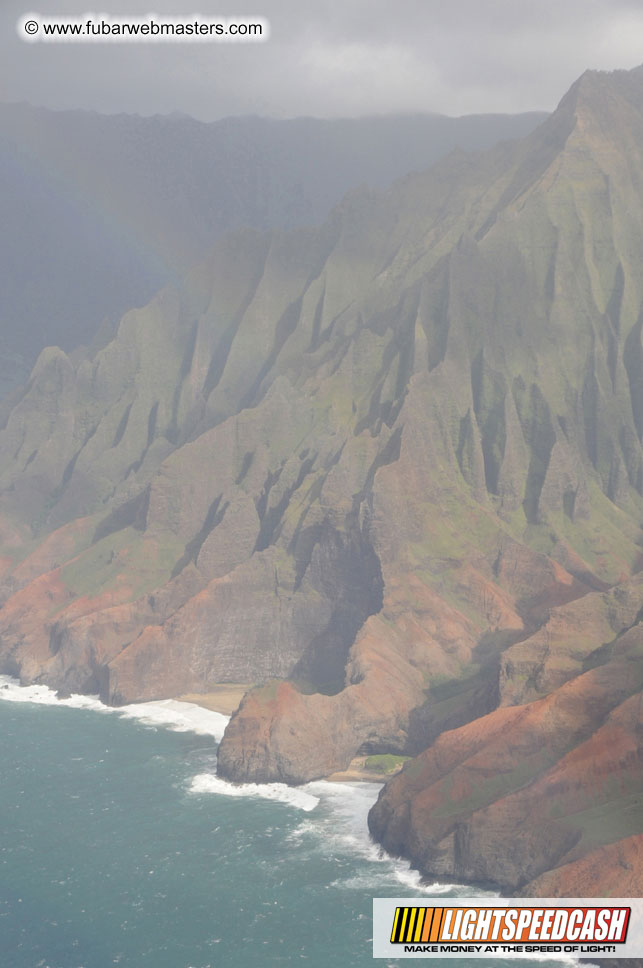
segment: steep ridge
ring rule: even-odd
[[[500,885],[505,889],[538,895],[547,889],[564,896],[593,896],[623,889],[623,897],[640,881],[641,871],[637,856],[641,835],[642,757],[642,671],[643,625],[639,622],[589,654],[589,667],[545,696],[522,705],[503,706],[481,719],[444,734],[389,785],[368,818],[371,830],[390,850],[412,856],[415,863],[429,873]],[[607,865],[599,869],[600,861],[621,854],[620,871]],[[640,594],[641,580],[629,589]]]
[[[217,238],[231,230],[249,226],[262,231],[321,222],[347,191],[362,183],[381,188],[411,170],[425,168],[457,146],[481,150],[504,138],[519,137],[536,127],[543,115],[446,117],[436,115],[398,116],[323,121],[311,118],[277,121],[253,117],[227,119],[207,124],[185,116],[107,116],[85,111],[52,111],[23,104],[0,104],[0,207],[6,241],[0,257],[0,396],[24,381],[42,347],[54,344],[68,351],[103,345],[125,310],[146,304],[161,286],[172,283],[197,262]]]
[[[569,871],[590,852],[641,833],[634,808],[641,771],[634,706],[639,680],[642,490],[641,385],[643,71],[626,74],[585,74],[550,118],[528,138],[473,157],[458,151],[426,173],[407,177],[384,195],[362,190],[347,197],[321,229],[228,236],[183,282],[123,318],[114,339],[88,359],[76,362],[59,350],[45,350],[0,432],[0,553],[3,564],[0,669],[65,690],[97,690],[113,704],[203,691],[216,681],[258,681],[230,723],[219,751],[219,771],[230,778],[298,782],[344,768],[356,753],[420,754],[386,789],[372,816],[372,829],[388,848],[406,854],[424,870],[524,887],[556,866]],[[491,833],[521,828],[557,832],[537,869],[519,851],[502,853]],[[598,753],[618,738],[619,813],[579,764]],[[560,823],[536,824],[537,806],[551,802],[554,788]],[[588,811],[610,818],[592,840]]]
[[[425,873],[489,883],[520,894],[569,896],[638,895],[642,881],[641,846],[643,789],[642,584],[639,575],[629,581],[624,577],[608,592],[595,592],[550,610],[548,619],[533,634],[503,651],[498,669],[498,708],[480,719],[445,733],[388,784],[369,817],[371,833],[392,851],[409,857]],[[640,206],[642,72],[583,76],[560,107],[574,107],[575,123],[562,158],[577,198],[588,193],[577,210],[585,252],[592,251],[592,263],[586,262],[588,288],[594,293],[608,254],[613,258],[637,236],[633,223]],[[620,257],[605,306],[603,331],[596,331],[591,353],[591,377],[585,377],[581,399],[587,458],[598,471],[603,466],[603,489],[617,505],[618,478],[627,468],[623,426],[618,435],[624,468],[618,472],[604,430],[629,403],[636,426],[640,313],[638,293],[629,311],[629,335],[621,329],[632,290],[625,280],[627,269]],[[607,351],[601,380],[595,352],[599,339]],[[630,225],[619,223],[617,212],[623,212],[628,198]],[[611,385],[617,399],[609,399],[602,388]],[[571,297],[568,276],[560,290]],[[623,393],[623,405],[618,407],[618,386]]]
[[[371,525],[384,576],[385,591],[382,615],[367,622],[348,659],[345,692],[333,699],[314,697],[285,702],[283,688],[268,702],[259,691],[260,715],[250,696],[229,728],[220,752],[220,769],[234,776],[282,776],[298,780],[324,771],[313,750],[299,760],[300,732],[317,731],[320,758],[348,732],[335,764],[344,766],[356,750],[414,752],[447,726],[455,726],[495,707],[545,693],[574,674],[585,654],[614,636],[595,642],[592,635],[605,627],[583,604],[556,609],[540,633],[536,631],[554,607],[623,579],[639,566],[636,522],[619,524],[609,508],[635,509],[641,447],[632,427],[634,405],[622,351],[610,351],[605,332],[611,312],[625,332],[637,326],[641,295],[635,260],[606,271],[606,255],[616,262],[614,235],[626,233],[631,253],[642,251],[639,231],[634,249],[632,198],[642,198],[630,179],[631,144],[625,144],[625,157],[609,158],[614,180],[610,204],[620,217],[602,225],[601,266],[585,238],[594,228],[593,207],[605,207],[604,128],[613,121],[592,89],[613,85],[619,110],[626,113],[627,143],[641,125],[640,111],[621,93],[622,79],[588,75],[576,84],[552,119],[508,157],[497,154],[476,164],[477,177],[488,161],[490,177],[466,211],[467,225],[443,259],[422,267],[415,346],[415,370],[395,425],[402,429],[399,459],[377,471],[373,487]],[[459,199],[439,221],[420,259],[439,248],[451,228],[450,217],[468,204]],[[399,593],[408,576],[440,593],[427,609],[432,625],[429,635],[416,589]],[[459,608],[451,644],[435,615],[453,603]],[[383,639],[391,667],[384,673],[371,659]],[[594,374],[596,402],[587,418],[587,367]],[[464,195],[468,171],[459,171],[452,181]],[[635,448],[626,459],[622,446],[627,439]],[[425,370],[417,345],[424,336]],[[629,609],[641,607],[638,588]],[[612,285],[628,272],[621,292]],[[381,720],[390,724],[390,735],[382,733]],[[270,751],[265,750],[262,736],[270,735]],[[400,680],[401,697],[391,687]],[[593,543],[600,532],[602,548]]]

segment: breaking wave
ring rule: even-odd
[[[405,891],[413,891],[416,895],[465,894],[467,889],[448,883],[424,883],[418,871],[411,869],[408,862],[391,857],[369,837],[367,816],[383,784],[376,782],[332,782],[320,780],[296,788],[280,783],[230,783],[212,773],[199,773],[192,778],[188,789],[191,794],[212,794],[229,797],[243,797],[273,800],[311,814],[310,820],[303,821],[288,834],[288,839],[302,851],[337,851],[359,857],[373,865],[370,870],[338,882],[333,886],[363,890],[393,890],[396,883]],[[18,680],[8,676],[0,676],[0,700],[82,709],[138,720],[145,725],[210,736],[219,742],[229,720],[228,716],[207,710],[195,704],[169,700],[110,707],[101,702],[97,696],[75,695],[62,699],[51,689],[43,685],[21,686]]]
[[[211,793],[225,796],[238,797],[253,797],[278,801],[307,812],[314,810],[320,799],[300,787],[291,787],[281,783],[258,784],[254,783],[230,783],[213,774],[199,774],[193,778],[189,791],[196,794]]]
[[[23,686],[14,678],[4,675],[0,677],[0,700],[12,702],[28,702],[37,704],[90,710],[138,720],[146,725],[167,727],[175,731],[189,731],[214,737],[218,742],[221,738],[230,717],[205,709],[195,704],[182,702],[172,699],[153,702],[131,704],[120,707],[110,707],[101,702],[97,696],[74,694],[67,698],[58,698],[56,692],[44,685]]]

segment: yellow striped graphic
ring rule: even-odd
[[[395,943],[396,939],[396,932],[398,923],[400,916],[400,907],[397,907],[396,910],[391,934],[390,943]]]
[[[391,934],[390,943],[410,943],[428,940],[428,932],[431,927],[431,916],[433,909],[422,907],[396,907]],[[442,909],[437,909],[440,914]],[[439,924],[439,917],[436,923]]]

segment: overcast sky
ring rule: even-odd
[[[515,112],[536,109],[551,110],[576,77],[587,68],[632,68],[643,61],[643,2],[639,0],[437,0],[199,0],[26,0],[0,0],[0,100],[24,101],[56,108],[92,108],[103,112],[156,113],[185,112],[203,120],[250,113],[283,118],[304,115],[331,117],[376,113],[429,111],[456,115],[481,112]],[[139,16],[155,11],[158,15],[184,17],[198,12],[205,19],[227,16],[267,18],[271,28],[270,41],[260,44],[62,44],[26,43],[19,39],[15,24],[22,15],[36,11],[47,15],[78,16],[90,10],[116,17]]]

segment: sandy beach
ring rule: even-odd
[[[207,693],[199,694],[186,694],[176,697],[177,701],[192,703],[209,710],[230,716],[236,711],[244,695],[254,684],[250,683],[223,683],[212,686]]]

